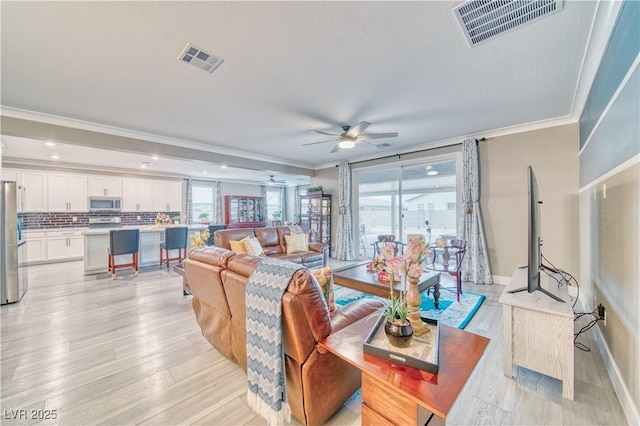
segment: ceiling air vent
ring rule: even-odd
[[[563,6],[563,0],[469,0],[454,8],[453,11],[461,27],[469,45],[471,47],[505,32],[512,30],[534,20],[561,10]]]
[[[188,43],[178,58],[179,60],[197,67],[210,73],[211,73],[224,62],[224,59],[217,57],[202,50]]]

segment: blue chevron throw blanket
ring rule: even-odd
[[[247,398],[249,406],[258,414],[267,420],[269,425],[280,425],[291,421],[291,412],[287,399],[283,341],[282,336],[282,297],[294,273],[303,267],[292,263],[265,257],[256,267],[246,285],[247,372],[248,378],[248,389]]]

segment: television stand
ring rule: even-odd
[[[511,293],[515,289],[519,289],[526,285],[528,273],[526,269],[516,269],[509,283],[499,300],[503,307],[503,317],[504,339],[503,356],[504,376],[513,377],[513,364],[562,380],[563,384],[562,397],[574,400],[574,316],[571,303],[559,303],[537,292],[532,293],[524,292]],[[565,301],[569,299],[567,287],[563,286],[558,289],[558,296]],[[544,274],[540,278],[546,286],[554,282],[548,275]]]

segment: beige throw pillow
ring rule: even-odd
[[[237,253],[247,254],[247,251],[244,244],[245,240],[249,239],[249,237],[246,237],[238,241],[231,240],[229,241],[230,247],[231,250]]]
[[[307,238],[307,234],[293,234],[289,235],[285,235],[286,249],[286,254],[292,254],[296,253],[309,251],[308,247]]]
[[[247,253],[252,255],[264,257],[265,255],[264,251],[259,241],[255,238],[254,238],[243,239],[244,247]]]

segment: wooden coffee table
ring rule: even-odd
[[[389,282],[379,282],[377,273],[368,272],[365,263],[333,270],[333,279],[335,284],[339,285],[378,296],[388,298],[390,293]],[[440,273],[433,271],[427,271],[422,274],[418,284],[418,289],[420,293],[431,287],[434,289],[434,305],[437,310],[439,306],[440,286]],[[404,283],[398,281],[394,286],[394,290],[398,296],[403,289]]]
[[[378,320],[380,313],[368,316],[320,341],[319,345],[362,371],[362,425],[376,424],[423,425],[434,415],[442,419],[446,417],[489,342],[487,338],[445,325],[440,325],[439,368],[438,374],[433,374],[404,365],[391,362],[363,352],[363,342]]]

